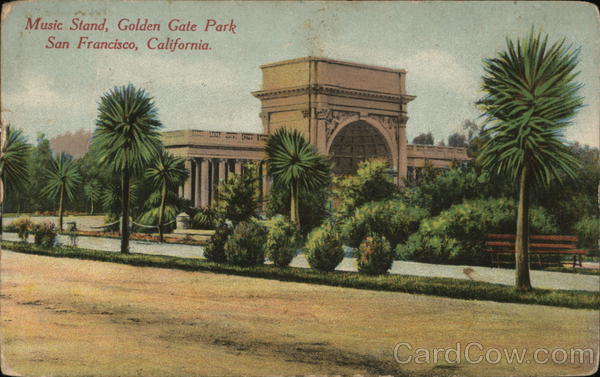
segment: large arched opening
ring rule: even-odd
[[[333,162],[333,173],[337,175],[346,175],[355,174],[360,162],[370,159],[377,158],[386,160],[391,168],[393,165],[393,156],[389,146],[384,136],[373,126],[363,120],[358,120],[344,126],[334,137],[329,148],[329,154]]]

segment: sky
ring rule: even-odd
[[[260,65],[309,55],[407,70],[407,93],[418,97],[409,104],[407,131],[409,141],[422,132],[431,132],[438,141],[459,130],[466,119],[479,120],[480,112],[474,104],[481,96],[482,59],[493,57],[506,48],[506,38],[524,38],[532,27],[549,35],[551,41],[563,38],[582,49],[578,80],[584,84],[582,91],[586,105],[577,115],[566,134],[568,140],[599,146],[600,80],[600,40],[598,12],[592,4],[580,2],[280,2],[106,1],[38,1],[16,2],[2,11],[1,114],[3,124],[22,129],[32,143],[39,131],[50,137],[69,131],[94,130],[98,99],[112,87],[129,83],[145,88],[155,99],[165,130],[193,129],[261,132],[260,101],[250,94],[261,87]],[[92,23],[106,18],[108,31],[26,30],[27,16],[51,22],[58,19],[68,29],[74,16]],[[207,51],[151,51],[144,46],[150,37],[209,42],[211,49]],[[202,29],[209,18],[223,24],[236,23],[235,32],[175,32],[167,30],[167,22],[174,18],[199,24]],[[127,40],[136,42],[139,51],[74,49],[81,35],[99,41]],[[161,23],[161,31],[117,31],[117,22],[123,18]],[[51,35],[71,43],[70,49],[45,48]]]

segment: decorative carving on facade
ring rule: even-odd
[[[316,110],[317,118],[317,119],[321,120],[325,120],[329,121],[331,119],[332,113],[331,109],[327,108],[321,108]]]
[[[370,116],[373,118],[377,119],[383,126],[390,130],[398,128],[400,124],[400,120],[398,117],[394,116],[388,116],[372,114]]]
[[[327,118],[323,119],[326,120],[326,140],[328,141],[337,128],[338,128],[339,124],[344,123],[347,118],[359,116],[357,112],[346,111],[342,111],[336,110],[330,111],[328,110]]]

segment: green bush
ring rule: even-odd
[[[226,261],[225,251],[224,247],[226,242],[228,238],[232,233],[232,229],[224,223],[216,229],[214,234],[211,236],[210,240],[206,246],[204,252],[204,257],[211,262],[222,263]]]
[[[236,224],[249,220],[256,215],[258,208],[258,182],[257,167],[254,163],[244,164],[244,175],[233,175],[229,177],[222,183],[218,187],[218,202],[216,210],[220,217],[231,221]]]
[[[32,230],[34,225],[29,217],[20,217],[11,224],[16,232],[19,238],[23,241],[27,241],[28,237]]]
[[[328,222],[315,229],[309,234],[307,242],[305,246],[305,256],[310,266],[319,271],[333,271],[344,258],[344,251],[338,229],[332,224]]]
[[[265,249],[266,257],[273,262],[276,266],[283,267],[288,266],[296,254],[296,249],[298,245],[299,236],[295,225],[290,222],[286,217],[279,217],[272,220],[269,229]]]
[[[580,220],[574,225],[574,229],[579,239],[579,244],[580,248],[596,250],[599,248],[600,228],[600,220],[596,217],[587,216]]]
[[[265,257],[265,246],[267,234],[266,228],[262,225],[255,221],[247,221],[239,223],[235,228],[233,232],[226,241],[224,247],[225,256],[228,263],[240,266],[251,266],[263,264]]]
[[[451,264],[490,265],[490,257],[485,252],[485,238],[488,233],[505,233],[514,234],[516,227],[514,200],[500,198],[498,199],[487,199],[467,200],[444,211],[437,216],[423,220],[417,232],[411,235],[405,244],[398,244],[396,251],[397,256],[402,260],[409,260],[433,263]],[[541,208],[531,208],[530,213],[530,234],[556,234],[558,230],[552,218]]]
[[[210,207],[200,209],[192,216],[191,223],[191,228],[194,229],[210,230],[214,230],[218,229],[223,221],[215,209]]]
[[[406,242],[409,236],[417,230],[422,219],[427,216],[427,211],[421,208],[408,206],[408,205],[398,200],[387,200],[385,201],[373,202],[365,204],[356,210],[353,216],[347,219],[341,226],[341,232],[344,242],[353,247],[357,247],[368,234],[376,232],[384,236],[394,248],[398,243]]]
[[[334,179],[334,196],[339,204],[337,212],[341,218],[351,216],[354,211],[365,203],[391,199],[399,194],[398,188],[394,182],[392,171],[389,166],[387,161],[380,159],[372,159],[360,162],[357,171],[355,175]]]
[[[391,268],[394,258],[394,256],[390,244],[385,237],[375,234],[373,234],[365,238],[356,251],[355,255],[357,260],[357,265],[359,273],[370,275],[376,275],[385,274]]]
[[[53,247],[55,243],[57,235],[56,227],[52,222],[48,221],[43,222],[34,224],[32,230],[33,235],[34,233],[34,241],[36,245],[40,245],[46,247]]]

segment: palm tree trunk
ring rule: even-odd
[[[293,183],[292,184],[291,190],[290,211],[290,217],[291,221],[295,224],[298,230],[300,230],[300,223],[298,205],[298,186],[296,182],[295,182]]]
[[[520,178],[519,195],[519,199],[517,215],[517,227],[515,241],[516,273],[516,286],[519,291],[526,291],[531,290],[530,276],[529,271],[529,204],[528,181],[528,174],[527,167],[523,167]]]
[[[93,215],[94,209],[94,202],[92,198],[91,201],[91,210],[90,214]]]
[[[160,209],[158,225],[159,227],[159,240],[162,244],[163,240],[163,236],[164,232],[163,227],[163,221],[165,209],[167,191],[166,188],[166,184],[163,184],[162,188]]]
[[[61,186],[60,192],[59,205],[59,229],[62,233],[63,229],[63,211],[64,191],[64,186]]]
[[[129,178],[129,169],[125,167],[122,171],[122,210],[121,233],[121,253],[129,253],[129,187],[130,183]]]

